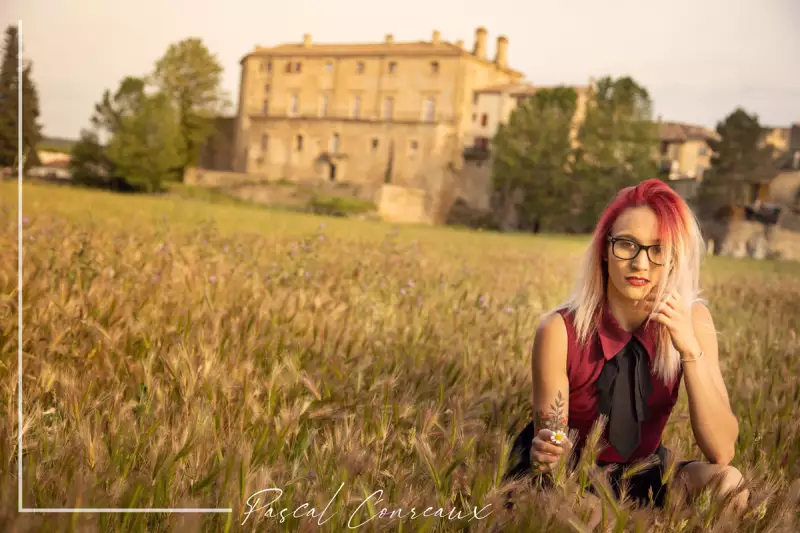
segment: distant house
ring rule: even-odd
[[[676,122],[659,122],[659,168],[661,175],[671,180],[691,180],[702,181],[704,173],[711,167],[712,150],[708,141],[719,140],[719,135],[713,130],[702,126]]]
[[[71,179],[70,165],[71,159],[71,149],[75,142],[70,140],[57,138],[45,138],[37,145],[37,154],[39,161],[39,165],[30,168],[26,173],[28,176],[53,180],[67,180]]]

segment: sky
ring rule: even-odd
[[[738,106],[758,115],[763,125],[786,126],[800,119],[800,0],[682,0],[660,1],[624,0],[404,0],[396,3],[385,0],[136,0],[0,0],[0,23],[4,29],[22,19],[24,57],[33,62],[33,76],[39,92],[44,135],[74,139],[88,123],[94,106],[106,89],[115,90],[123,76],[148,74],[170,44],[189,37],[199,37],[224,66],[223,87],[237,105],[240,59],[254,47],[302,41],[304,32],[312,35],[313,42],[380,42],[388,32],[398,41],[430,40],[433,30],[439,30],[444,41],[463,39],[468,50],[473,46],[475,27],[484,26],[488,31],[489,55],[493,58],[497,36],[504,33],[509,39],[508,60],[532,84],[586,84],[590,77],[629,75],[649,90],[657,117],[712,127]]]

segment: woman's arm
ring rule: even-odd
[[[698,445],[705,456],[710,462],[724,465],[730,463],[734,457],[735,443],[738,436],[738,423],[729,403],[729,398],[719,366],[717,335],[711,314],[707,307],[698,301],[692,308],[692,324],[699,347],[704,354],[699,360],[683,363],[684,379],[687,391],[692,430]],[[697,353],[681,353],[682,359],[692,360],[701,354]],[[692,348],[686,352],[695,352]]]
[[[532,378],[533,386],[532,396],[535,434],[544,429],[567,431],[569,395],[569,384],[567,374],[567,333],[563,317],[555,312],[538,326],[536,333],[532,353]]]

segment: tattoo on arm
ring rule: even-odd
[[[541,409],[537,410],[534,416],[534,428],[536,433],[544,428],[548,429],[554,432],[559,431],[566,431],[567,423],[567,418],[564,409],[564,399],[560,390],[554,403],[550,405],[549,411],[545,414]]]

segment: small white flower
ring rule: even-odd
[[[559,430],[554,433],[550,438],[551,442],[557,445],[562,445],[564,442],[567,436],[566,435],[563,431]]]

